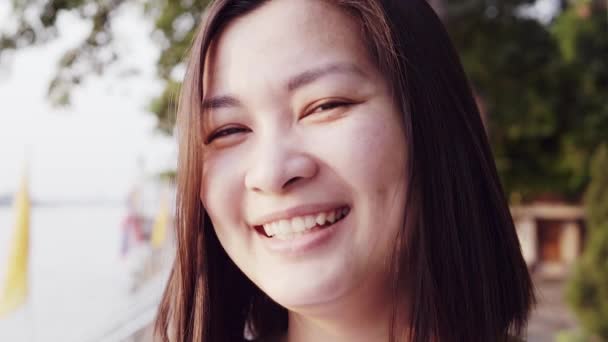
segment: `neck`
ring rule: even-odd
[[[387,281],[375,281],[374,284],[368,282],[333,302],[313,307],[289,311],[289,328],[284,342],[306,342],[327,341],[344,342],[389,341],[389,325],[391,316],[392,304],[390,298],[390,290],[386,285]],[[369,277],[378,279],[380,277]]]

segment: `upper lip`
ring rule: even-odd
[[[344,203],[325,203],[323,204],[311,204],[294,207],[285,210],[279,211],[274,212],[260,217],[255,220],[250,224],[253,226],[261,226],[268,223],[284,219],[290,219],[294,217],[310,215],[328,211],[339,208],[349,206]]]

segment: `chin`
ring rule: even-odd
[[[299,309],[307,309],[329,304],[337,300],[348,292],[350,282],[346,280],[352,277],[342,274],[328,274],[324,277],[320,276],[318,272],[309,273],[298,271],[292,272],[285,272],[281,278],[268,279],[265,286],[261,286],[262,290],[271,298],[280,305],[292,311],[299,311]]]

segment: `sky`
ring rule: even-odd
[[[524,7],[525,9],[523,14],[534,18],[546,24],[552,19],[559,9],[560,4],[558,0],[537,0],[532,4]]]
[[[62,14],[58,19],[59,38],[49,43],[16,52],[0,64],[0,196],[13,193],[17,188],[27,160],[27,166],[30,189],[33,198],[46,201],[61,200],[92,200],[96,199],[121,200],[139,177],[153,175],[157,172],[175,167],[176,151],[174,139],[155,131],[156,118],[145,109],[151,99],[162,91],[162,82],[156,78],[155,66],[160,51],[150,38],[152,23],[143,19],[136,7],[125,6],[118,15],[114,29],[116,46],[121,60],[100,77],[92,75],[72,93],[72,106],[65,108],[54,108],[45,97],[49,82],[56,71],[58,61],[66,50],[79,44],[91,27],[73,14]],[[9,22],[7,3],[3,1],[0,5],[0,31],[4,29],[3,24]],[[137,66],[139,74],[130,78],[118,77],[120,73]]]

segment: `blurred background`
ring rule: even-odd
[[[0,341],[150,341],[150,328],[173,255],[171,224],[176,148],[174,136],[175,100],[184,71],[184,58],[206,0],[0,0]],[[528,329],[528,341],[608,341],[608,0],[429,0],[448,28],[472,84],[493,148],[500,175],[507,192],[524,256],[533,276],[539,300]]]

